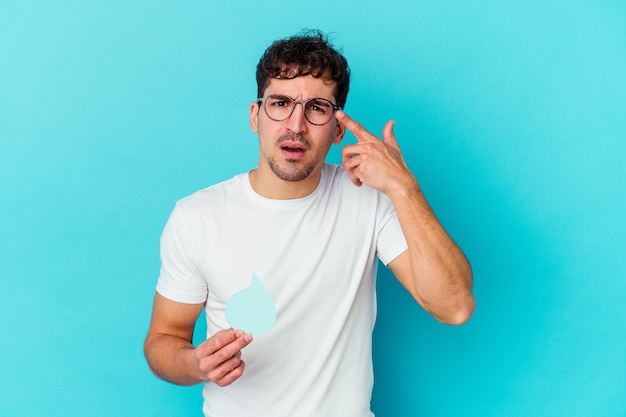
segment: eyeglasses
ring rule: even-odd
[[[312,98],[308,100],[295,100],[289,96],[273,94],[263,98],[258,98],[259,105],[262,103],[266,113],[271,120],[278,121],[283,121],[287,119],[292,115],[297,103],[302,104],[306,120],[313,125],[323,125],[327,123],[332,119],[335,110],[339,110],[341,108],[326,99],[320,98]]]

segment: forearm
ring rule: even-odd
[[[472,272],[469,263],[461,250],[448,235],[435,216],[416,182],[408,185],[390,195],[408,245],[412,279],[409,285],[409,290],[422,306],[440,321],[451,324],[461,324],[468,320],[474,309],[475,303],[472,294]]]
[[[337,111],[335,115],[340,123],[353,133],[359,143],[345,146],[342,152],[342,163],[352,182],[357,186],[365,184],[387,195],[393,203],[409,249],[388,265],[400,281],[411,293],[418,302],[439,320],[451,324],[460,324],[468,320],[474,309],[474,300],[471,292],[472,280],[471,268],[464,255],[448,235],[438,221],[421,192],[418,183],[404,161],[393,131],[394,121],[388,121],[383,130],[383,142],[374,136],[342,111]]]
[[[188,386],[197,384],[203,382],[202,374],[199,372],[197,362],[194,355],[194,346],[186,340],[172,335],[159,334],[149,336],[144,345],[144,352],[150,368],[153,373],[158,377],[169,382],[179,385]]]

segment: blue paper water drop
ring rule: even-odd
[[[231,327],[242,330],[253,335],[257,335],[267,332],[274,325],[276,318],[276,312],[274,302],[269,292],[260,279],[254,273],[249,287],[231,296],[226,305],[225,312],[226,319]]]

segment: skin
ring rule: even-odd
[[[260,151],[258,168],[250,173],[251,185],[256,192],[265,197],[275,199],[292,199],[304,197],[314,191],[319,182],[324,161],[331,145],[340,143],[345,133],[345,127],[334,117],[327,124],[319,126],[308,123],[304,117],[303,107],[297,104],[290,118],[279,122],[270,119],[255,101],[250,106],[250,125],[253,132],[258,134]],[[307,76],[293,79],[272,79],[263,95],[278,94],[286,95],[297,100],[306,100],[312,98],[324,98],[336,103],[334,96],[335,85],[319,78]],[[285,153],[281,146],[286,145],[301,146],[295,138],[301,137],[307,142],[301,155],[290,155]],[[288,173],[311,169],[307,176],[298,181],[286,180],[276,173],[275,169]],[[295,137],[285,142],[277,143],[278,139],[285,136]]]
[[[245,363],[241,359],[241,350],[252,341],[252,336],[240,330],[229,329],[220,331],[196,347],[192,343],[193,332],[195,323],[204,306],[203,304],[186,304],[174,302],[156,293],[154,301],[151,325],[144,346],[144,352],[152,372],[160,378],[179,385],[193,385],[203,382],[213,381],[220,386],[228,386],[243,374]]]
[[[383,130],[383,141],[376,137],[342,111],[336,111],[336,118],[357,138],[357,143],[345,146],[342,151],[342,162],[352,181],[357,186],[367,185],[384,193],[391,199],[408,245],[408,249],[388,265],[396,277],[422,307],[443,323],[457,325],[465,323],[473,313],[475,306],[475,301],[472,294],[472,273],[470,265],[460,249],[447,234],[427,202],[417,181],[404,161],[393,131],[395,121],[388,121]]]
[[[394,121],[388,122],[382,133],[382,140],[372,134],[342,111],[337,111],[329,123],[319,126],[308,123],[304,117],[302,105],[297,105],[290,118],[279,122],[271,120],[256,102],[250,104],[250,128],[259,135],[259,167],[249,173],[250,182],[254,190],[262,196],[273,199],[294,199],[304,197],[314,191],[319,182],[324,161],[330,147],[341,142],[347,129],[356,137],[358,143],[345,146],[342,152],[342,163],[354,185],[359,187],[365,184],[386,194],[392,201],[409,248],[389,264],[390,269],[415,300],[441,322],[456,325],[464,323],[470,318],[475,306],[472,294],[472,272],[465,256],[444,230],[423,195],[417,181],[404,161],[393,131]],[[229,329],[218,332],[195,348],[192,343],[194,325],[203,308],[204,304],[183,304],[165,298],[157,293],[154,300],[152,320],[144,346],[144,351],[151,369],[158,377],[180,385],[191,385],[208,381],[224,386],[231,384],[243,374],[245,365],[241,358],[241,350],[252,342],[252,336],[240,330]],[[281,94],[300,100],[318,97],[334,101],[335,84],[322,79],[306,76],[288,80],[272,79],[264,94]]]

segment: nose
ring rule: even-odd
[[[304,103],[300,102],[297,102],[293,104],[295,107],[291,115],[287,120],[287,128],[290,132],[295,133],[302,133],[306,132],[307,124],[304,111]]]

